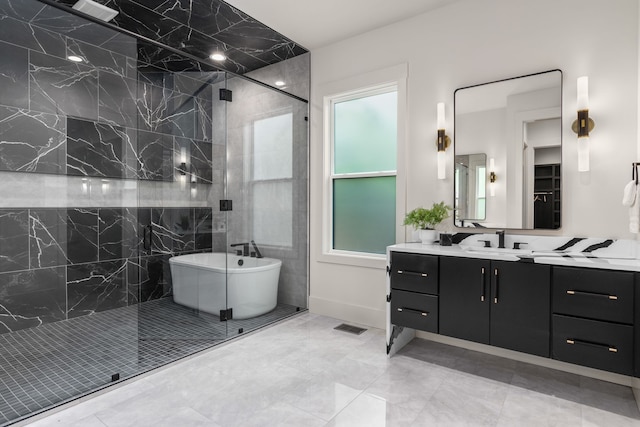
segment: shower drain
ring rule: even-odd
[[[346,324],[343,323],[335,327],[334,329],[346,332],[353,334],[359,335],[365,332],[367,329],[362,328]]]

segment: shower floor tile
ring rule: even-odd
[[[298,307],[282,304],[270,313],[251,319],[220,322],[218,316],[196,311],[176,304],[169,298],[147,302],[136,306],[125,307],[59,322],[43,325],[39,327],[0,335],[0,425],[5,425],[20,418],[93,391],[112,382],[112,374],[123,379],[163,365],[210,347],[238,335],[240,330],[247,332],[296,313]]]

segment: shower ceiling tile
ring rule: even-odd
[[[0,106],[0,170],[46,173],[55,174],[64,174],[66,161],[64,145],[66,138],[66,123],[64,118],[54,115]]]
[[[165,2],[159,6],[153,7],[154,11],[162,15],[167,16],[192,28],[204,34],[215,34],[231,26],[249,18],[249,16],[227,4],[219,1],[203,0],[173,0]],[[137,0],[138,3],[146,3],[142,1]]]
[[[177,71],[184,67],[188,70],[208,69],[207,63],[213,69],[220,69],[241,74],[308,52],[304,48],[237,9],[220,0],[179,0],[163,1],[141,0],[109,0],[100,2],[121,12],[111,23],[122,28],[152,39],[205,61],[205,65],[194,61],[175,58],[171,52],[159,52],[157,48],[151,48],[143,45],[139,50],[140,57],[154,64],[172,71]],[[214,49],[222,47],[228,59],[220,64],[207,58]],[[76,2],[73,0],[55,0],[60,4],[71,6]]]

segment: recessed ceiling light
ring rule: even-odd
[[[281,80],[279,80],[275,82],[275,85],[279,87],[284,86],[285,84],[285,82]]]
[[[211,53],[210,58],[213,60],[218,61],[222,61],[226,60],[226,56],[223,54],[219,52],[216,52],[212,54]]]
[[[73,62],[84,62],[84,59],[82,57],[75,55],[69,55],[67,59]]]

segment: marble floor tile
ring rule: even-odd
[[[386,358],[384,331],[369,329],[362,335],[356,336],[333,330],[342,321],[305,312],[291,319],[217,347],[32,423],[36,427],[63,426],[111,427],[124,426],[209,426],[214,427],[335,426],[507,426],[511,427],[544,426],[640,426],[640,414],[630,388],[494,356],[417,339],[392,358]]]

